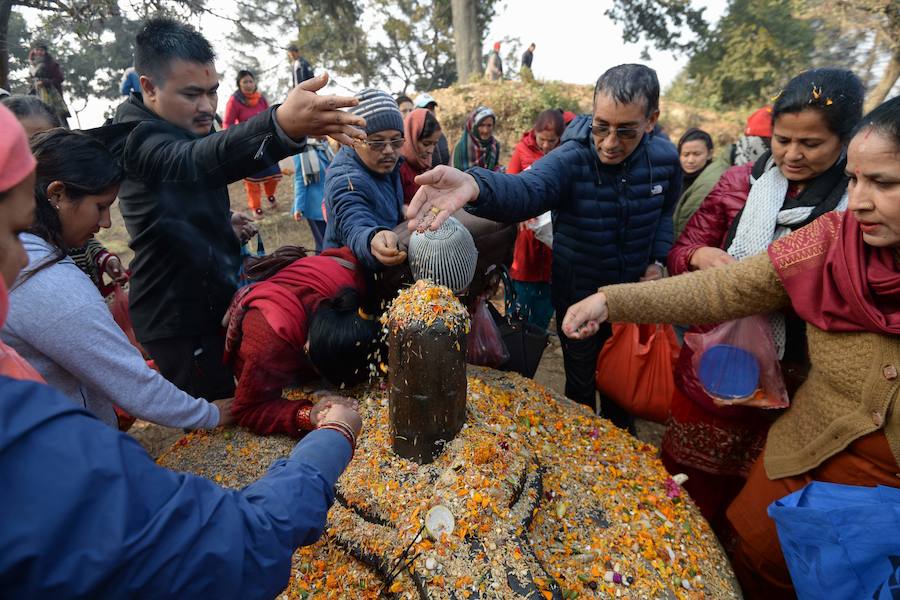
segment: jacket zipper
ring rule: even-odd
[[[273,137],[271,133],[267,133],[263,139],[256,153],[253,158],[253,160],[259,160],[261,159],[270,140]]]

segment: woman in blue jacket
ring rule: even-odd
[[[315,242],[315,250],[318,255],[322,250],[326,226],[323,210],[325,171],[334,158],[334,153],[325,138],[310,138],[307,143],[306,149],[293,157],[295,168],[295,184],[294,201],[292,212],[294,220],[299,221],[302,217],[307,220]]]

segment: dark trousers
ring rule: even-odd
[[[322,253],[326,224],[325,220],[319,220],[307,219],[315,244],[315,250],[316,254]]]
[[[210,401],[233,397],[235,390],[234,376],[231,367],[223,363],[224,339],[223,335],[206,335],[169,338],[145,342],[142,345],[149,354],[164,377],[185,392],[195,397],[201,397]]]
[[[557,330],[563,353],[565,373],[566,377],[565,394],[569,399],[584,405],[596,412],[596,383],[595,378],[598,356],[604,344],[612,335],[611,326],[608,322],[601,325],[597,334],[584,340],[573,340],[566,337],[562,330],[562,324],[567,308],[562,310],[558,309],[556,313]],[[620,428],[625,429],[635,435],[634,417],[610,399],[601,397],[599,414]]]

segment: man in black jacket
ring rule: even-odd
[[[327,83],[327,75],[293,88],[285,102],[225,131],[211,133],[217,102],[218,76],[213,62],[215,55],[208,41],[191,27],[166,18],[148,20],[137,37],[135,66],[140,75],[142,94],[134,94],[119,106],[114,120],[113,146],[121,158],[127,176],[119,192],[120,206],[135,254],[131,267],[130,309],[136,335],[164,376],[187,392],[210,400],[232,396],[234,388],[233,373],[223,365],[222,318],[236,289],[240,264],[239,242],[233,224],[227,185],[297,152],[306,135],[330,135],[344,144],[363,137],[364,120],[337,109],[357,104],[354,98],[319,97],[314,93]]]

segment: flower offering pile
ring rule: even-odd
[[[531,599],[612,598],[655,599],[741,597],[729,565],[711,530],[680,486],[671,479],[656,456],[657,451],[577,405],[520,376],[469,367],[466,424],[433,462],[421,465],[397,456],[390,447],[388,392],[383,382],[356,391],[364,424],[355,457],[339,482],[326,533],[317,544],[296,551],[292,578],[283,598],[367,598],[456,599],[525,598]],[[262,475],[273,460],[288,454],[294,442],[285,438],[262,438],[240,430],[188,434],[159,459],[168,468],[196,473],[237,489]],[[411,298],[408,314],[421,318]],[[300,398],[303,392],[288,392],[287,397]]]

